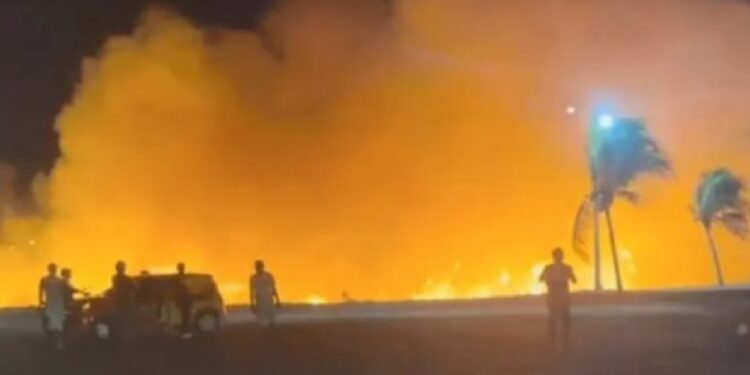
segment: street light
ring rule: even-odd
[[[615,121],[614,117],[610,114],[601,114],[597,119],[597,124],[600,128],[605,129],[609,129],[613,127]]]

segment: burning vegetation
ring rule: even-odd
[[[56,122],[62,153],[50,177],[40,177],[35,186],[39,214],[5,213],[0,282],[18,287],[0,292],[1,305],[30,303],[45,263],[54,261],[72,268],[78,284],[96,290],[107,287],[115,260],[127,260],[131,270],[170,269],[179,259],[193,269],[214,273],[231,302],[245,301],[252,261],[261,257],[273,269],[285,298],[313,303],[339,300],[343,289],[358,299],[469,298],[538,291],[538,265],[555,245],[569,245],[575,209],[589,187],[585,156],[587,112],[597,100],[615,97],[624,111],[641,115],[674,161],[676,177],[639,186],[646,198],[640,207],[616,206],[620,244],[630,250],[622,260],[625,288],[695,285],[712,281],[712,270],[700,228],[687,209],[699,173],[719,163],[750,177],[748,164],[750,79],[743,61],[750,61],[750,11],[738,3],[671,0],[648,6],[627,0],[570,2],[539,0],[520,2],[456,1],[286,1],[279,1],[257,30],[200,28],[169,8],[147,8],[133,34],[111,36],[98,54],[82,62],[82,80]],[[728,281],[747,281],[750,254],[742,243],[720,233]],[[585,288],[591,284],[590,268],[569,253]],[[605,285],[613,286],[612,270],[604,269]],[[683,12],[686,6],[706,9]]]

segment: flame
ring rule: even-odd
[[[307,304],[313,305],[315,306],[325,304],[327,303],[327,300],[319,295],[315,294],[311,295],[305,300]]]
[[[234,282],[224,282],[217,285],[220,293],[225,301],[231,301],[231,303],[236,303],[241,302],[246,303],[249,299],[249,292],[248,288],[245,284]]]
[[[458,298],[455,288],[452,282],[449,280],[436,281],[432,279],[427,279],[423,287],[423,291],[412,296],[412,299],[417,300],[445,300]]]
[[[530,271],[531,275],[531,279],[527,290],[529,294],[535,295],[539,295],[544,293],[545,289],[543,284],[538,281],[545,267],[545,263],[541,262],[537,262],[531,267]]]
[[[749,61],[750,16],[735,2],[695,2],[696,12],[682,12],[683,1],[666,0],[654,8],[631,0],[590,1],[561,6],[559,2],[418,1],[364,2],[287,0],[263,19],[263,35],[240,30],[204,29],[165,9],[148,9],[132,34],[110,37],[97,55],[82,63],[82,81],[56,120],[62,154],[49,177],[35,179],[33,190],[40,214],[26,215],[3,208],[0,285],[26,285],[0,291],[1,305],[34,303],[34,288],[49,261],[74,269],[74,282],[101,290],[108,287],[116,260],[126,260],[131,274],[155,264],[159,271],[172,271],[177,260],[214,275],[220,286],[248,279],[255,259],[263,259],[275,277],[282,296],[291,301],[305,301],[313,291],[322,298],[337,299],[343,288],[364,300],[475,298],[544,291],[535,278],[552,247],[567,245],[576,208],[590,187],[585,157],[587,115],[604,92],[613,93],[624,111],[643,118],[678,169],[679,178],[633,185],[646,198],[639,208],[617,203],[612,209],[618,237],[628,248],[621,252],[627,289],[713,284],[713,271],[703,232],[684,208],[692,201],[695,182],[703,171],[720,164],[750,177],[747,124],[750,80],[744,61]],[[750,254],[741,242],[719,231],[717,237],[731,282],[750,279]],[[583,289],[592,286],[590,266],[570,257]],[[246,302],[246,285],[226,289],[229,302]],[[612,286],[611,258],[603,251],[605,281]],[[9,179],[0,178],[0,198],[22,194],[8,194]],[[639,56],[653,56],[645,70]],[[613,9],[620,27],[611,27]],[[552,32],[534,32],[542,25]]]

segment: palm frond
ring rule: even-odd
[[[742,239],[746,239],[749,233],[748,222],[747,218],[745,214],[740,212],[732,212],[723,214],[717,218],[724,228],[734,235]]]
[[[599,139],[591,143],[589,147],[597,147],[589,152],[592,174],[599,189],[607,191],[615,191],[628,186],[639,176],[643,174],[667,174],[671,172],[672,166],[662,149],[649,133],[644,123],[636,119],[619,119],[612,128],[598,130],[593,136]]]
[[[632,204],[636,205],[640,203],[641,202],[641,198],[639,194],[633,191],[626,190],[622,189],[615,191],[615,194],[616,197],[624,199]]]
[[[591,197],[587,197],[581,204],[578,209],[575,219],[573,231],[573,241],[572,246],[575,253],[587,264],[590,262],[590,258],[588,250],[589,237],[593,223],[594,211],[594,206]]]
[[[703,175],[696,192],[694,204],[694,208],[698,217],[705,225],[709,226],[714,222],[720,223],[733,234],[743,238],[748,234],[747,221],[748,203],[744,196],[746,188],[742,179],[725,168],[717,168]]]

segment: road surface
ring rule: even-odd
[[[183,340],[173,337],[145,337],[112,346],[81,342],[61,353],[51,352],[40,334],[35,314],[27,310],[0,311],[0,374],[95,374],[99,375],[118,374],[396,374],[750,374],[750,344],[738,338],[733,331],[749,310],[744,292],[634,293],[623,296],[601,295],[575,296],[573,347],[566,356],[551,354],[547,349],[543,300],[531,297],[481,301],[418,303],[358,303],[328,306],[289,306],[283,310],[278,327],[265,331],[255,325],[251,314],[244,308],[231,309],[224,329],[215,337]]]

